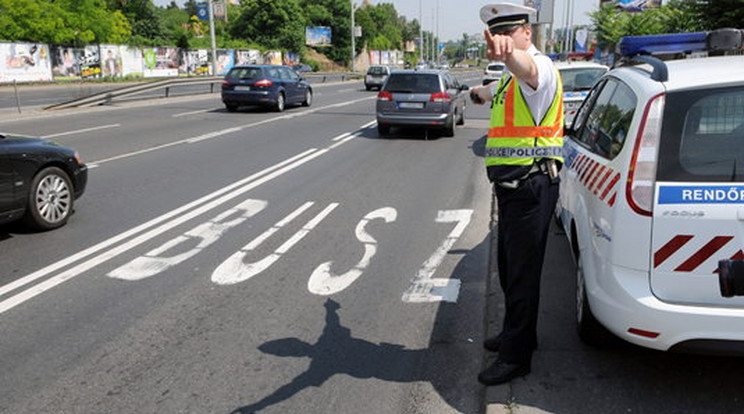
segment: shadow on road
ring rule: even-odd
[[[259,401],[236,409],[230,414],[243,414],[254,413],[287,400],[310,387],[319,387],[333,376],[343,374],[356,378],[374,378],[386,381],[405,383],[420,381],[430,382],[441,398],[459,413],[477,413],[481,411],[483,388],[475,381],[483,356],[481,347],[483,322],[485,267],[487,239],[471,250],[451,250],[449,254],[465,254],[453,271],[452,277],[459,277],[462,281],[459,303],[441,303],[438,308],[434,329],[430,338],[429,347],[421,349],[407,349],[401,345],[386,343],[375,343],[353,336],[351,329],[342,325],[338,313],[341,306],[331,298],[325,301],[325,327],[316,342],[311,344],[293,337],[283,338],[266,342],[258,347],[263,353],[280,357],[311,358],[308,369]]]

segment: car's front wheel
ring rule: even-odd
[[[308,89],[306,92],[305,96],[305,100],[303,101],[302,105],[308,107],[312,104],[313,96],[313,95],[312,91]]]
[[[64,225],[73,211],[74,203],[74,190],[70,179],[67,173],[58,167],[47,167],[39,172],[32,180],[28,200],[28,207],[24,219],[27,225],[40,230],[50,230]]]

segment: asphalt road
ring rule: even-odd
[[[618,343],[599,349],[581,344],[574,331],[574,267],[563,232],[555,226],[550,233],[543,283],[538,349],[533,358],[533,373],[504,386],[484,388],[476,383],[476,374],[494,355],[484,355],[480,345],[486,331],[498,331],[503,303],[495,273],[488,274],[490,194],[480,159],[489,109],[471,105],[454,138],[427,136],[417,131],[401,131],[393,137],[379,138],[374,127],[374,95],[358,83],[318,86],[312,108],[294,107],[281,114],[250,109],[228,114],[215,96],[169,99],[0,120],[0,130],[46,136],[79,150],[91,167],[89,186],[68,226],[51,232],[33,234],[17,224],[0,226],[0,413],[252,413],[631,413],[744,413],[744,359],[662,353]],[[471,74],[469,84],[479,83],[478,74]]]
[[[483,407],[483,389],[474,381],[481,364],[490,193],[482,168],[483,127],[459,127],[455,138],[427,136],[418,131],[402,131],[398,136],[378,138],[374,122],[374,94],[358,82],[318,87],[312,108],[292,107],[282,114],[249,108],[228,114],[216,96],[79,110],[1,123],[1,130],[48,137],[79,150],[90,167],[88,188],[67,226],[48,233],[29,233],[19,225],[0,226],[0,356],[0,413],[62,412],[67,413],[294,413],[476,413]]]

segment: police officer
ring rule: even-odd
[[[530,18],[536,14],[533,8],[508,3],[485,5],[480,12],[481,19],[488,27],[484,34],[487,43],[489,59],[503,62],[507,68],[499,81],[471,89],[471,98],[475,103],[491,102],[490,126],[487,137],[485,162],[489,179],[493,183],[498,207],[498,267],[500,282],[505,298],[505,312],[501,334],[485,339],[484,346],[487,350],[498,353],[497,360],[478,375],[479,382],[488,385],[502,384],[530,372],[532,354],[537,345],[537,327],[540,279],[549,226],[558,194],[558,170],[562,164],[563,126],[562,88],[558,72],[550,59],[538,51],[531,41]]]

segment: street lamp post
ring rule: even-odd
[[[216,43],[215,36],[214,19],[213,4],[212,0],[208,0],[208,12],[210,29],[211,45],[211,59],[212,75],[215,76],[217,75],[216,68]]]
[[[351,71],[355,73],[355,31],[354,10],[355,6],[353,0],[350,0],[351,4]]]

